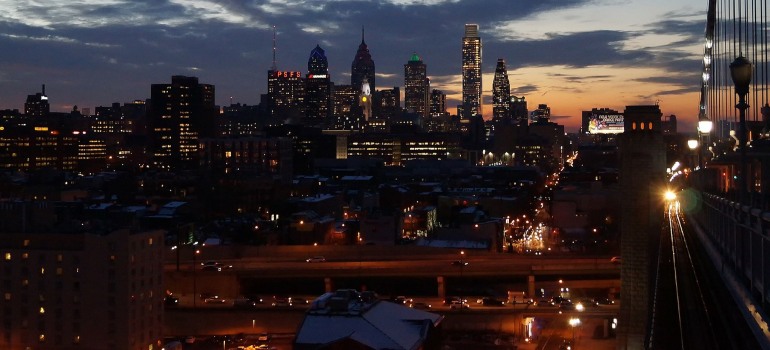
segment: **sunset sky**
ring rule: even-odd
[[[26,95],[39,92],[44,83],[54,111],[70,111],[73,105],[89,108],[149,98],[151,83],[168,83],[172,75],[198,76],[201,82],[216,85],[218,105],[234,102],[257,104],[267,89],[267,71],[272,63],[272,25],[277,27],[277,63],[279,69],[306,72],[308,56],[317,43],[327,52],[333,82],[349,85],[351,64],[361,39],[361,27],[365,26],[366,40],[376,65],[377,88],[403,87],[403,66],[415,52],[426,64],[432,87],[448,93],[447,107],[452,114],[460,98],[461,41],[465,23],[478,23],[483,44],[484,116],[491,117],[491,86],[497,58],[506,59],[513,95],[526,97],[531,111],[541,103],[549,104],[557,122],[576,132],[582,110],[605,107],[622,111],[626,105],[659,103],[664,115],[678,115],[681,131],[695,130],[693,125],[698,109],[701,57],[708,0],[351,0],[46,0],[0,0],[0,109],[22,109]]]

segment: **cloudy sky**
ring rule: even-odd
[[[377,87],[403,86],[403,66],[415,51],[426,63],[433,87],[446,92],[450,113],[460,99],[460,49],[465,23],[479,23],[483,46],[485,117],[491,116],[491,84],[497,58],[506,59],[513,95],[525,96],[531,109],[544,102],[571,132],[577,129],[581,110],[607,106],[622,111],[626,105],[659,103],[664,115],[676,114],[681,121],[680,130],[690,129],[698,109],[700,66],[707,0],[225,0],[0,0],[0,109],[22,109],[26,95],[39,92],[44,82],[54,111],[69,111],[74,104],[82,108],[149,98],[151,83],[168,83],[172,75],[196,75],[202,82],[216,85],[218,105],[234,102],[258,104],[260,94],[266,93],[266,73],[272,63],[272,26],[277,28],[277,60],[279,69],[306,72],[309,53],[318,44],[326,50],[333,82],[349,85],[351,64],[361,38],[361,26],[365,26],[366,40],[376,65]]]

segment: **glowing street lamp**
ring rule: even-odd
[[[569,321],[569,323],[572,328],[572,340],[573,346],[574,348],[575,338],[575,327],[577,327],[581,322],[579,318],[571,318]]]

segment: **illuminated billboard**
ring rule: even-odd
[[[590,114],[588,122],[588,133],[593,134],[615,134],[624,132],[624,116],[621,114]]]

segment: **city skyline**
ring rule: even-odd
[[[257,105],[260,95],[267,92],[266,72],[272,65],[273,24],[277,29],[277,69],[304,72],[310,51],[318,44],[327,52],[331,81],[344,85],[350,78],[350,66],[361,38],[361,25],[366,27],[366,43],[377,66],[377,88],[404,87],[403,66],[414,52],[427,64],[431,87],[447,92],[447,110],[454,114],[461,95],[461,48],[464,24],[477,23],[483,43],[483,118],[492,119],[492,79],[497,58],[507,61],[512,96],[525,96],[531,109],[543,102],[553,109],[554,121],[566,125],[569,131],[578,130],[581,111],[604,106],[620,110],[626,105],[660,103],[664,115],[677,114],[684,131],[692,126],[697,113],[703,31],[707,1],[688,0],[674,4],[663,1],[617,3],[613,1],[548,1],[535,4],[515,4],[504,1],[397,1],[363,2],[339,1],[310,5],[303,2],[235,2],[224,5],[209,1],[134,2],[115,0],[56,3],[44,8],[27,1],[12,3],[0,0],[0,22],[5,27],[0,40],[7,49],[0,72],[0,108],[21,108],[26,95],[37,93],[44,82],[51,98],[51,111],[69,111],[74,104],[82,108],[149,98],[151,84],[166,82],[171,75],[191,75],[217,87],[216,104],[225,106],[231,101]]]

